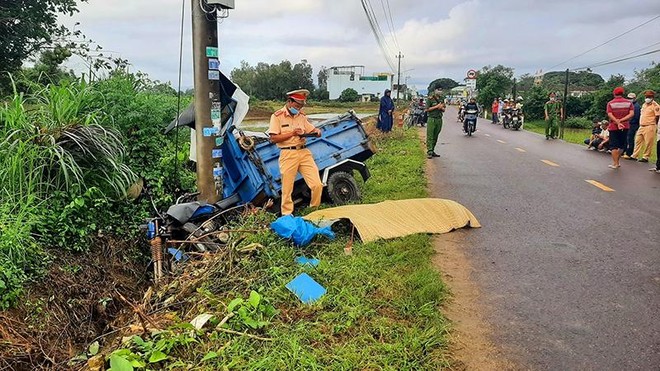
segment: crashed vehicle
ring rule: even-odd
[[[211,221],[219,214],[229,209],[248,204],[268,207],[276,213],[279,209],[282,185],[278,162],[280,150],[275,144],[271,143],[267,134],[241,130],[241,122],[247,113],[249,97],[221,73],[222,128],[217,135],[222,138],[221,153],[222,199],[212,205],[197,201],[181,202],[171,206],[164,214],[146,224],[147,235],[151,242],[155,260],[162,260],[161,247],[169,240],[180,240],[207,235],[220,227],[219,223]],[[306,143],[313,155],[320,172],[320,176],[324,186],[324,200],[334,204],[342,204],[360,201],[361,196],[357,181],[354,177],[357,171],[365,182],[371,176],[364,162],[374,154],[375,150],[360,120],[354,112],[350,111],[345,114],[316,124],[323,134],[319,137],[308,137]],[[191,106],[167,127],[166,134],[178,126],[189,126],[194,129],[191,135],[191,160],[195,160],[194,106]],[[310,191],[299,173],[295,182],[293,194],[294,202],[299,203],[308,200]],[[200,240],[196,245],[199,250],[205,250],[204,241]],[[173,254],[174,255],[181,252],[177,248]]]

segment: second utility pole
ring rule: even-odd
[[[215,72],[209,68],[209,57],[217,58],[218,38],[216,13],[202,9],[204,2],[192,0],[193,61],[194,69],[194,101],[195,115],[197,191],[201,193],[198,198],[209,203],[216,202],[219,198],[215,188],[213,173],[213,164],[212,151],[215,139],[208,131],[213,127],[211,116],[211,105],[219,91],[219,78]],[[207,53],[207,49],[214,51]]]
[[[397,94],[396,99],[397,97],[397,104],[399,100],[399,93],[401,88],[400,84],[401,70],[401,58],[403,58],[403,57],[400,51],[397,57],[398,59],[398,71],[397,90]]]

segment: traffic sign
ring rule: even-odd
[[[467,78],[470,79],[476,79],[477,75],[477,72],[475,70],[471,69],[467,71]]]

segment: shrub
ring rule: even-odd
[[[0,256],[0,311],[9,308],[22,293],[22,286],[26,278],[24,272],[8,259]]]
[[[592,120],[582,117],[570,117],[566,119],[565,123],[565,127],[570,128],[587,129],[591,129],[593,125]]]
[[[341,92],[339,99],[340,102],[354,102],[358,101],[359,97],[359,95],[357,91],[351,88],[348,88]]]
[[[85,83],[65,83],[60,86],[47,86],[37,93],[26,97],[16,93],[0,112],[0,138],[5,138],[0,144],[0,161],[7,165],[0,168],[0,184],[11,193],[21,192],[25,196],[23,184],[30,184],[37,197],[45,197],[52,192],[77,187],[83,189],[94,186],[114,195],[122,195],[135,180],[135,174],[122,162],[125,151],[121,135],[102,126],[105,117],[100,111],[89,108],[95,92]]]

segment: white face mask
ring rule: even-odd
[[[652,99],[650,98],[645,98],[645,102],[648,104],[650,104],[652,101]]]

